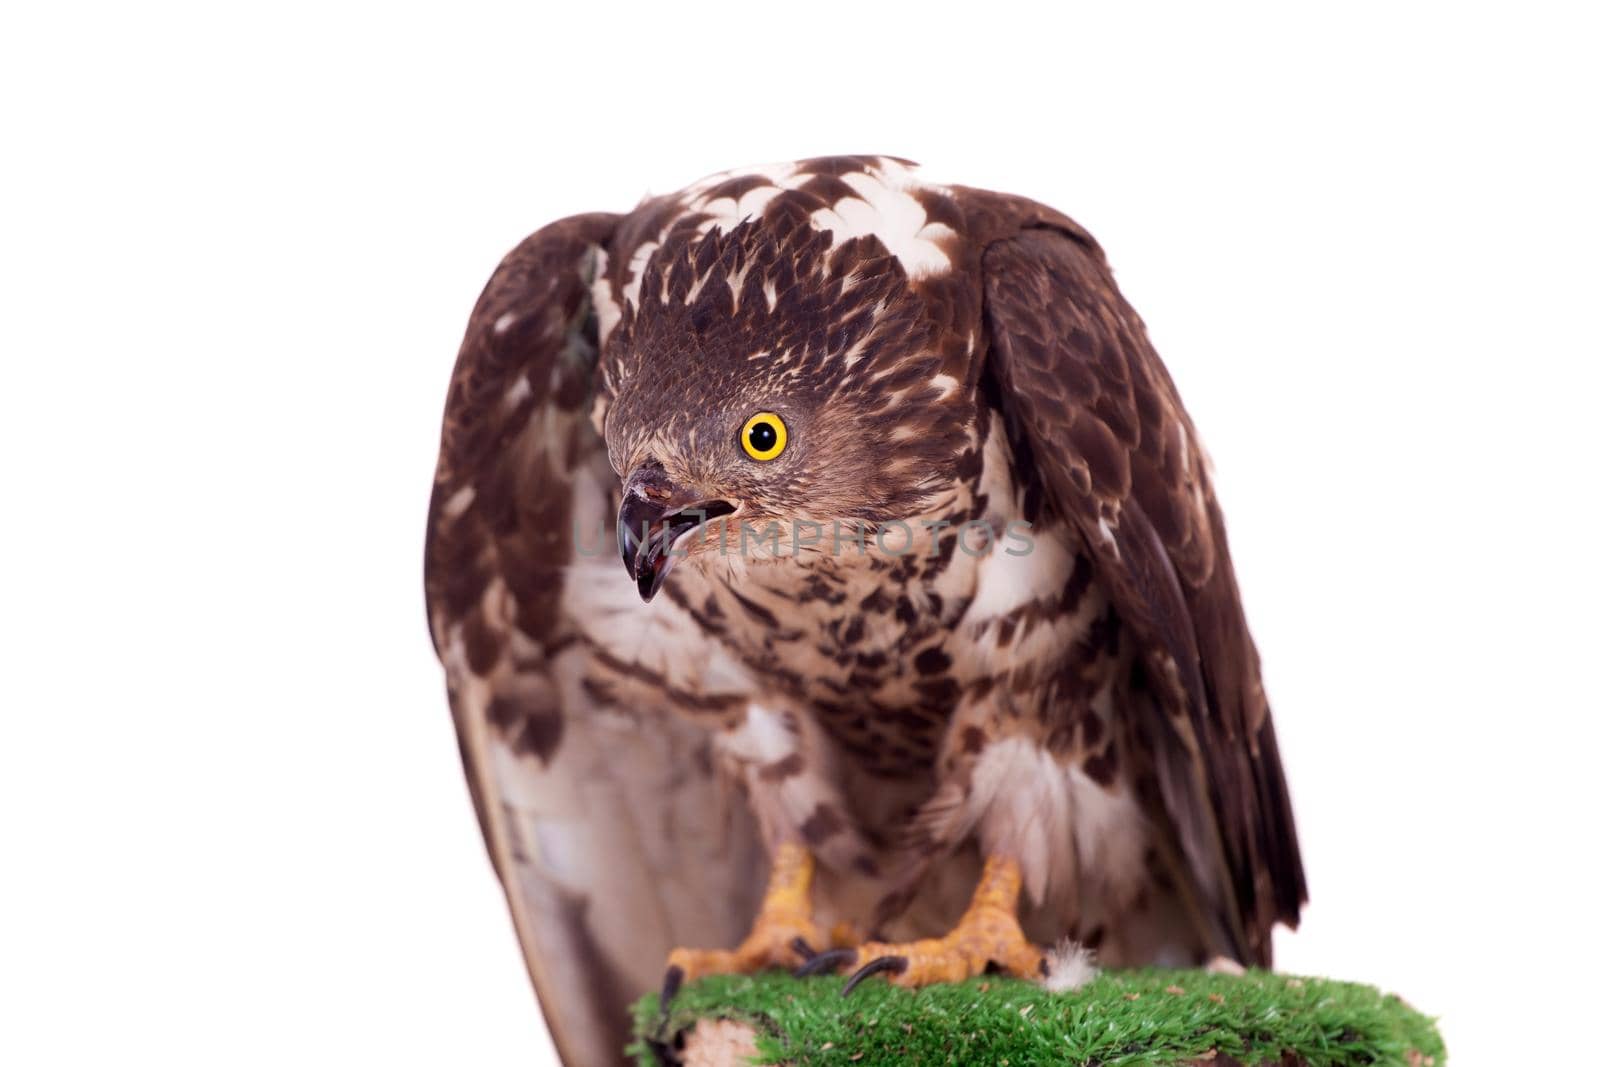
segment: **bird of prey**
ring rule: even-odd
[[[913,986],[995,970],[1039,978],[1065,938],[1113,965],[1189,964],[1218,957],[1269,967],[1274,923],[1296,923],[1306,890],[1283,772],[1204,451],[1171,381],[1091,236],[1066,216],[1024,198],[928,182],[901,159],[853,155],[726,172],[623,213],[570,216],[535,233],[505,257],[474,309],[450,384],[427,530],[427,605],[476,809],[554,1039],[569,1064],[620,1062],[630,1000],[662,980],[776,967],[870,975]]]

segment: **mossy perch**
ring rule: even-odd
[[[1008,1065],[1091,1064],[1106,1067],[1194,1064],[1304,1065],[1308,1067],[1444,1067],[1446,1050],[1432,1021],[1393,995],[1359,984],[1258,972],[1235,976],[1198,971],[1150,970],[1107,972],[1077,991],[1057,994],[1028,983],[998,977],[909,991],[874,980],[841,999],[839,978],[795,979],[783,974],[709,978],[682,988],[663,1015],[654,994],[636,1004],[636,1042],[631,1051],[645,1067],[661,1063],[714,1064],[745,1062],[870,1067],[898,1064]]]

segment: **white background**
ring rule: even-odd
[[[942,16],[924,5],[738,5],[695,13],[328,5],[10,5],[0,27],[3,550],[0,787],[0,1059],[8,1063],[528,1063],[551,1055],[467,801],[420,601],[423,524],[444,387],[469,307],[500,255],[537,226],[573,211],[620,208],[728,166],[838,152],[888,152],[920,160],[931,177],[1027,194],[1068,211],[1098,235],[1168,361],[1215,459],[1250,618],[1262,650],[1306,852],[1312,898],[1301,932],[1279,937],[1282,967],[1377,983],[1440,1015],[1457,1064],[1566,1060],[1589,1050],[1597,574],[1594,556],[1597,216],[1595,33],[1575,17],[1523,3],[1494,12],[1335,6],[1320,20],[1272,7],[1030,11],[990,1]]]

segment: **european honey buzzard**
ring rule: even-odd
[[[630,1000],[661,979],[772,967],[880,973],[905,985],[958,979],[991,967],[1035,977],[1050,966],[1044,947],[1070,937],[1112,964],[1186,964],[1217,957],[1270,966],[1272,925],[1296,922],[1306,891],[1277,745],[1202,448],[1172,384],[1091,236],[1067,217],[1023,198],[925,182],[902,160],[837,156],[722,174],[624,213],[569,217],[531,235],[500,264],[473,312],[449,390],[425,553],[428,607],[478,815],[554,1037],[569,1064],[620,1062]]]

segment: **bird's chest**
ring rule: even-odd
[[[961,622],[976,591],[981,557],[939,534],[919,532],[901,553],[874,552],[832,555],[775,573],[781,580],[714,584],[712,595],[726,624],[721,632],[727,646],[778,693],[811,711],[852,763],[879,774],[916,774],[931,764],[963,690],[979,668],[976,651]],[[976,546],[980,538],[968,535],[968,546]]]

